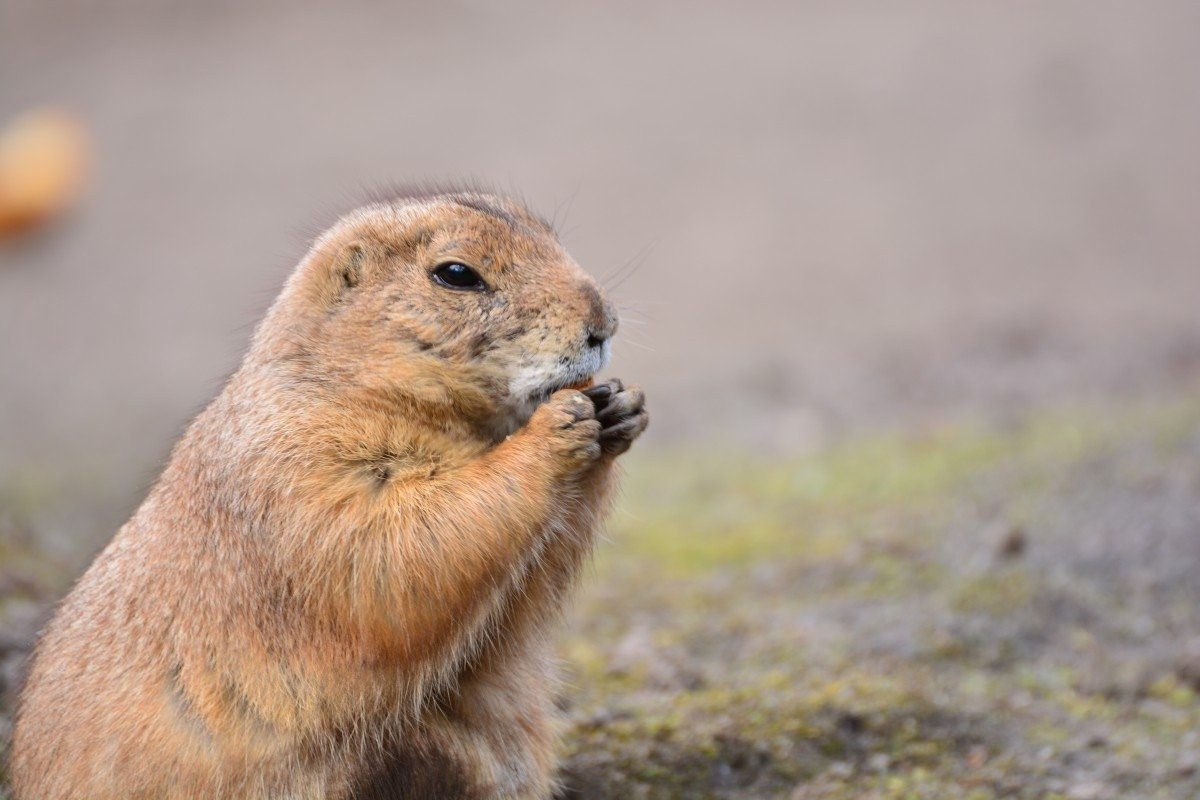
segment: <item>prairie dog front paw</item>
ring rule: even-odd
[[[568,473],[574,473],[582,470],[599,459],[603,451],[599,439],[602,424],[596,419],[594,402],[582,393],[572,389],[556,391],[548,400],[535,411],[529,423],[529,429],[549,446],[552,456],[560,461],[560,466]]]
[[[645,406],[645,396],[640,387],[635,385],[625,386],[619,379],[611,379],[583,391],[594,403],[596,420],[602,425],[598,438],[603,452],[611,457],[624,453],[647,427],[649,419]]]

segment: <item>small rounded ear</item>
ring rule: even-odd
[[[314,263],[311,282],[317,301],[325,306],[332,306],[339,303],[367,277],[373,253],[370,243],[363,240],[355,240],[346,244],[337,246]]]
[[[338,275],[341,281],[343,291],[352,289],[358,285],[362,277],[363,265],[367,255],[365,245],[358,240],[345,247],[337,259]]]

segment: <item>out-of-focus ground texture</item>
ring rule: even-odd
[[[565,796],[577,798],[1196,798],[1200,792],[1200,9],[1195,2],[915,3],[196,3],[5,0],[0,6],[0,122],[48,102],[69,109],[91,129],[95,166],[88,192],[71,212],[0,247],[0,682],[11,690],[41,615],[138,501],[182,426],[236,364],[251,327],[314,232],[368,188],[399,180],[475,176],[517,192],[558,221],[575,257],[610,285],[626,316],[611,372],[646,385],[654,411],[652,430],[628,460],[625,497],[564,634]]]

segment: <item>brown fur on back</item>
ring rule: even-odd
[[[647,424],[640,391],[613,383],[596,399],[563,387],[594,374],[604,364],[616,317],[595,283],[572,262],[545,223],[506,198],[463,192],[375,204],[351,213],[315,242],[260,325],[241,368],[186,432],[148,498],[78,582],[44,632],[20,703],[10,766],[17,800],[93,798],[535,798],[551,792],[555,741],[547,631],[590,548],[611,489],[614,460]],[[485,279],[485,290],[459,290],[438,283],[436,269],[449,261],[469,264]]]

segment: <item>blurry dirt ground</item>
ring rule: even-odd
[[[565,778],[574,798],[1071,798],[1195,798],[1200,787],[1200,399],[1179,402],[1047,411],[1012,427],[955,427],[852,442],[815,458],[784,462],[703,456],[642,460],[631,468],[627,503],[564,645],[572,677],[564,699],[572,718]]]

